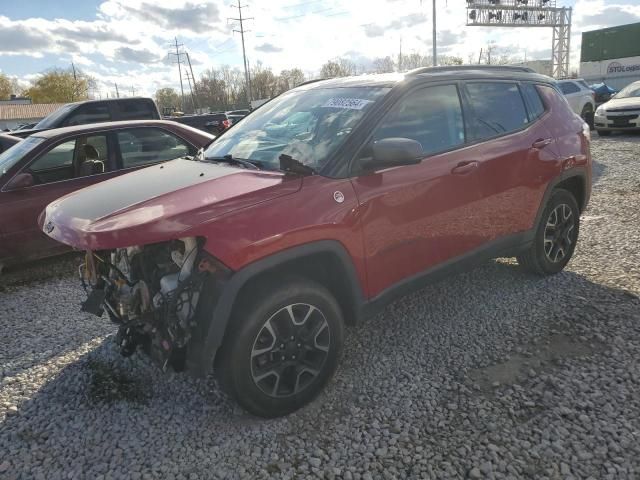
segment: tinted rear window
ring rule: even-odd
[[[155,106],[150,101],[144,100],[127,100],[123,101],[115,102],[119,120],[139,120],[156,119],[157,117]]]
[[[475,83],[468,83],[465,88],[472,108],[470,122],[470,137],[476,140],[488,138],[518,130],[528,123],[528,118],[523,99],[517,84],[508,82],[479,82]]]
[[[544,105],[536,88],[534,84],[526,83],[521,84],[522,93],[525,99],[526,104],[529,115],[529,122],[533,121],[544,113],[545,110]]]
[[[565,95],[568,94],[576,93],[580,91],[580,89],[575,83],[571,82],[562,82],[564,83],[559,83],[559,85],[561,90]]]

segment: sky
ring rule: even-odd
[[[24,0],[0,0],[0,72],[16,78],[24,85],[48,68],[74,65],[97,79],[96,96],[114,95],[116,83],[121,94],[151,95],[159,88],[180,86],[175,57],[167,56],[176,37],[190,55],[195,77],[208,68],[228,65],[243,68],[242,48],[238,22],[238,9],[232,6],[234,0]],[[283,69],[299,67],[309,76],[316,75],[324,61],[345,56],[361,66],[371,65],[372,58],[398,54],[401,41],[403,53],[431,54],[431,0],[408,0],[243,0],[242,16],[247,18],[245,40],[250,65],[260,62],[277,73]],[[466,3],[462,0],[437,0],[438,54],[461,56],[466,62],[479,55],[480,49],[490,44],[513,56],[530,59],[549,59],[551,55],[551,28],[466,27]],[[640,21],[640,0],[556,0],[558,6],[572,7],[571,65],[578,68],[581,32]]]

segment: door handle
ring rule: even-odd
[[[452,169],[451,174],[462,175],[469,173],[479,166],[477,161],[466,161],[464,162],[460,162],[457,166]]]
[[[553,139],[549,138],[545,139],[539,139],[534,142],[533,141],[532,147],[538,149],[544,148],[545,147],[553,142]]]

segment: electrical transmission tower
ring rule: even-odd
[[[181,110],[184,112],[185,103],[184,98],[184,94],[183,81],[181,67],[182,61],[181,57],[183,53],[179,51],[182,46],[183,48],[183,44],[178,44],[177,36],[175,39],[175,43],[171,44],[171,47],[175,47],[175,53],[171,52],[167,53],[169,57],[174,56],[176,57],[176,62],[178,66],[180,83],[181,93]]]
[[[251,84],[250,80],[248,64],[246,54],[244,37],[244,33],[249,31],[244,29],[244,21],[253,20],[253,17],[247,18],[243,18],[242,13],[242,9],[247,7],[247,5],[241,5],[241,0],[237,0],[237,7],[233,7],[238,9],[239,18],[229,18],[228,20],[236,21],[240,23],[239,24],[240,30],[232,30],[241,34],[243,55],[243,59],[245,74],[245,79],[247,100],[250,105],[252,99]]]
[[[467,0],[467,26],[518,27],[553,27],[552,50],[552,75],[557,79],[569,77],[570,36],[572,8],[557,7],[555,0]]]

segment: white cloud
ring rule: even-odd
[[[188,49],[196,75],[208,68],[227,64],[242,67],[242,50],[236,22],[227,19],[237,17],[237,9],[231,7],[228,0],[188,0],[184,3],[173,0],[105,0],[100,4],[96,17],[81,21],[33,19],[15,20],[0,15],[0,57],[24,55],[34,57],[53,56],[65,67],[72,61],[96,77],[103,89],[113,89],[113,83],[133,86],[137,93],[152,94],[156,88],[178,85],[177,69],[168,59],[169,44],[175,36]],[[322,64],[330,59],[344,55],[361,66],[369,65],[374,57],[396,56],[402,39],[402,52],[431,54],[431,3],[414,0],[326,0],[314,2],[295,0],[250,1],[242,15],[253,19],[246,22],[245,44],[250,64],[261,62],[275,71],[295,67],[307,72],[317,72]],[[490,43],[514,56],[533,58],[548,58],[551,45],[551,29],[466,27],[466,2],[438,0],[438,45],[440,54],[460,56],[464,61],[474,58]],[[575,0],[571,45],[573,66],[578,64],[581,31],[640,19],[640,7],[635,0]]]

